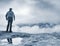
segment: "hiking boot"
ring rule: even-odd
[[[7,29],[6,32],[8,32]]]
[[[11,32],[13,31],[8,31]]]

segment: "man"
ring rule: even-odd
[[[14,19],[15,21],[15,16],[13,10],[12,12],[12,8],[9,8],[9,10],[6,14],[6,19],[8,22],[7,28],[6,31],[7,33],[9,29],[9,32],[12,32],[12,24]]]

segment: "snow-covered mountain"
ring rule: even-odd
[[[41,28],[46,28],[50,27],[51,28],[57,25],[58,24],[48,23],[40,23],[36,24],[16,24],[20,27],[27,26],[33,27],[34,26],[39,26]]]

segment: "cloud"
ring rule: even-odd
[[[49,7],[51,10],[54,6],[54,5],[46,1],[42,0],[36,0],[37,2],[36,6],[42,9],[46,9],[46,11]]]
[[[55,6],[54,0],[49,2],[50,1],[45,0],[47,1],[41,0],[34,0],[38,2],[35,4],[33,9],[34,9],[32,14],[36,17],[36,19],[35,17],[36,21],[43,22],[49,22],[56,23],[60,23],[59,19],[60,20],[59,18],[60,16],[58,7]],[[57,0],[56,4],[59,2]],[[52,3],[51,4],[51,2],[52,2]],[[34,20],[34,19],[33,18],[33,20]],[[55,0],[55,1],[56,1],[56,0]]]
[[[52,28],[40,28],[37,26],[30,27],[26,26],[21,28],[17,27],[14,28],[15,31],[28,33],[36,34],[41,33],[51,33],[56,32],[60,32],[60,25],[57,25]],[[17,30],[15,30],[15,29],[16,29]]]
[[[13,1],[11,0],[0,0],[0,5],[3,6],[7,5]]]
[[[11,0],[0,0],[0,3],[5,3],[8,2],[6,3],[13,1]]]
[[[40,22],[49,22],[49,23],[60,23],[59,5],[60,3],[59,3],[59,0],[49,0],[49,1],[48,0],[13,0],[13,1],[10,1],[10,0],[8,1],[6,0],[6,1],[1,0],[1,2],[5,2],[6,3],[6,1],[11,3],[10,4],[8,4],[5,6],[1,8],[0,8],[0,11],[2,15],[4,13],[4,16],[6,12],[8,11],[9,8],[12,7],[13,8],[13,10],[16,16],[16,21],[15,22],[16,22],[16,24],[19,24],[19,23],[40,23]],[[58,6],[58,7],[57,7]],[[2,11],[2,12],[1,12]]]

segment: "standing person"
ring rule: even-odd
[[[9,32],[12,32],[12,24],[14,19],[15,21],[15,16],[13,10],[12,12],[12,8],[9,8],[9,10],[6,14],[6,19],[8,22],[6,31],[7,33],[9,29]]]

